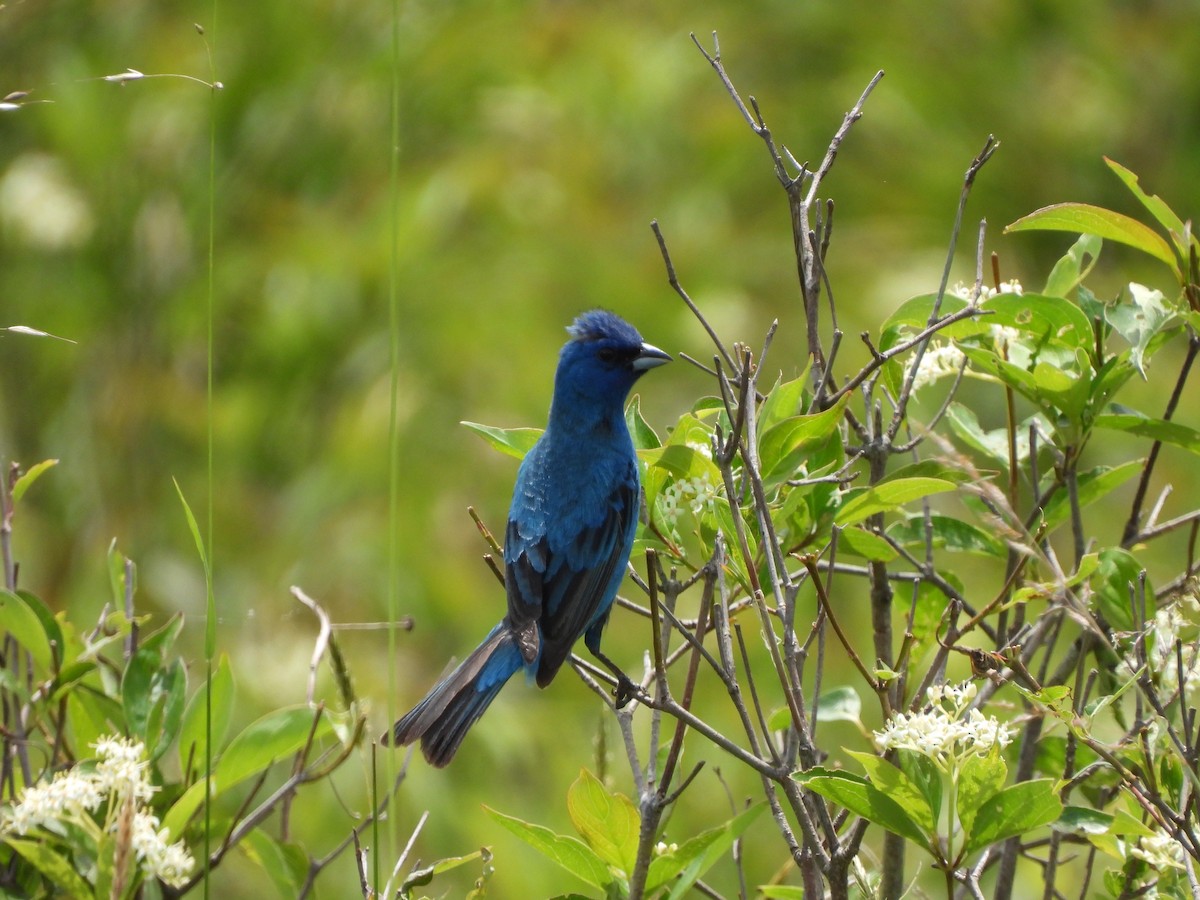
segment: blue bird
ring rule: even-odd
[[[600,640],[632,549],[640,505],[639,468],[624,416],[624,403],[630,390],[642,373],[671,361],[668,353],[644,342],[637,330],[610,311],[595,310],[580,314],[568,329],[570,337],[559,357],[547,427],[518,469],[503,547],[508,614],[461,664],[442,680],[384,736],[396,747],[420,740],[425,758],[436,767],[448,765],[467,733],[512,676],[523,667],[540,688],[551,682],[582,635],[589,650],[618,676],[618,703],[628,702],[634,691],[632,683],[600,650]]]

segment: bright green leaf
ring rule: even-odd
[[[928,836],[936,833],[938,810],[932,806],[921,785],[914,782],[897,766],[871,753],[847,751],[864,769],[872,787],[881,792],[904,809],[906,815]]]
[[[38,667],[45,673],[50,673],[53,663],[53,656],[46,630],[38,614],[20,595],[0,589],[0,626],[24,649],[29,653]]]
[[[1133,414],[1100,414],[1094,421],[1094,427],[1121,431],[1141,437],[1177,446],[1190,452],[1200,454],[1200,430],[1175,422]]]
[[[303,849],[295,845],[283,844],[261,828],[255,828],[245,835],[238,847],[247,857],[263,869],[275,887],[280,897],[285,899],[296,897],[307,873],[307,859]]]
[[[11,490],[11,500],[14,505],[19,503],[25,492],[48,470],[58,464],[59,459],[47,459],[32,466],[19,477],[13,484]]]
[[[823,723],[836,721],[861,722],[861,712],[862,704],[860,696],[853,687],[846,685],[833,688],[822,693],[819,697],[816,720]]]
[[[1040,209],[1021,218],[1006,227],[1004,233],[1034,230],[1052,230],[1094,235],[1134,247],[1166,263],[1178,274],[1174,255],[1166,241],[1149,227],[1127,216],[1094,206],[1080,203],[1063,203]]]
[[[640,815],[628,797],[608,790],[594,775],[584,769],[568,791],[567,800],[568,812],[576,829],[590,847],[608,864],[627,874],[632,872],[636,861],[640,828]]]
[[[1023,834],[1056,821],[1062,813],[1063,805],[1053,789],[1053,783],[1049,778],[1024,782],[1005,788],[982,804],[976,815],[973,829],[968,838],[966,852],[970,853],[1019,834]]]
[[[1102,238],[1089,234],[1082,234],[1074,243],[1064,256],[1057,261],[1052,269],[1043,292],[1044,295],[1055,297],[1068,297],[1078,287],[1096,263],[1103,244]],[[1084,309],[1085,316],[1088,311]]]
[[[557,834],[544,826],[528,823],[485,806],[484,810],[492,819],[553,862],[593,886],[605,890],[617,880],[605,863],[587,844],[576,838]]]
[[[846,553],[873,561],[884,562],[889,562],[895,559],[899,554],[887,540],[859,526],[850,526],[840,531],[838,537],[838,551]]]
[[[461,424],[480,436],[495,449],[507,455],[522,459],[541,436],[543,429],[529,428],[521,428],[503,429],[462,420]]]
[[[180,772],[204,773],[206,757],[206,697],[211,688],[212,696],[212,727],[214,743],[219,749],[224,743],[232,717],[235,692],[235,685],[228,655],[223,653],[217,661],[210,681],[201,684],[186,706],[182,717],[177,744]]]
[[[1007,766],[1000,754],[998,744],[993,744],[991,751],[986,755],[973,754],[966,759],[961,768],[958,783],[958,810],[962,831],[970,837],[977,815],[982,807],[1002,790],[1007,776]]]
[[[952,482],[938,478],[916,477],[882,483],[873,487],[853,492],[842,504],[835,516],[835,523],[845,526],[859,522],[877,513],[892,511],[903,504],[935,494],[954,490],[955,486]]]
[[[92,889],[77,872],[71,860],[61,855],[49,845],[38,841],[21,839],[8,834],[2,840],[48,879],[61,889],[61,897],[86,898],[94,896]]]
[[[1104,157],[1104,162],[1119,178],[1163,228],[1180,239],[1185,232],[1185,224],[1173,210],[1157,195],[1148,195],[1139,185],[1139,176],[1108,157]]]
[[[932,852],[933,848],[920,825],[902,805],[865,780],[843,772],[818,768],[814,768],[803,772],[793,774],[793,778],[806,788],[842,806],[865,819],[905,838]]]

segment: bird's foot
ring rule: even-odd
[[[614,691],[614,700],[616,709],[621,710],[642,693],[640,686],[636,684],[626,676],[622,674],[619,678],[617,685]]]

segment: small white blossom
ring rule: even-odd
[[[10,810],[5,813],[0,831],[10,831],[23,835],[39,827],[50,827],[70,816],[76,816],[96,810],[104,800],[104,795],[92,775],[73,770],[58,774],[51,782],[27,786],[22,793],[20,801]]]
[[[706,470],[702,475],[688,479],[676,479],[661,494],[661,507],[663,516],[670,527],[674,528],[682,511],[686,508],[695,516],[699,516],[711,507],[717,495],[717,489]]]
[[[145,872],[173,887],[181,887],[186,883],[195,865],[194,860],[183,842],[169,843],[169,829],[161,828],[158,817],[148,813],[140,812],[135,815],[132,830],[132,847]]]
[[[983,302],[1001,294],[1008,294],[1023,295],[1023,287],[1016,278],[1000,284],[998,288],[991,288],[981,284],[979,290],[978,301]],[[949,291],[950,295],[961,299],[970,301],[973,297],[975,289],[974,285],[967,285],[958,281]]]
[[[925,387],[945,377],[957,375],[965,362],[965,356],[959,348],[952,344],[942,345],[935,342],[931,344],[921,356],[912,384],[912,393],[915,394]],[[908,371],[912,370],[915,355],[908,363]]]
[[[967,708],[975,696],[976,686],[968,681],[960,686],[936,686],[929,691],[930,706],[924,711],[897,714],[887,722],[883,730],[873,733],[879,749],[904,749],[926,756],[945,772],[955,768],[972,755],[987,755],[994,746],[1005,747],[1011,742],[1015,730],[993,717],[986,717],[976,709]]]
[[[149,765],[145,755],[145,746],[139,741],[114,737],[103,737],[93,745],[99,760],[96,770],[96,777],[102,791],[121,798],[132,796],[135,801],[148,801],[153,795],[154,789],[149,779]]]
[[[1157,871],[1162,871],[1174,868],[1184,869],[1185,852],[1183,847],[1177,840],[1160,830],[1155,836],[1140,838],[1136,846],[1130,849],[1131,855],[1141,859]]]

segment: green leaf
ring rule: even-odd
[[[1178,274],[1175,257],[1166,241],[1149,227],[1127,216],[1094,206],[1080,203],[1062,203],[1040,209],[1021,218],[1004,228],[1004,233],[1034,230],[1054,230],[1094,235],[1134,247],[1166,263]]]
[[[1053,782],[1047,778],[1019,783],[1004,789],[982,804],[976,815],[973,829],[969,836],[965,850],[970,853],[1019,834],[1023,834],[1041,826],[1054,822],[1062,813],[1063,805],[1053,789]]]
[[[525,822],[517,818],[505,815],[484,805],[483,809],[492,819],[553,862],[592,886],[606,890],[618,882],[605,863],[587,844],[576,838],[557,834],[546,827]]]
[[[1081,509],[1100,499],[1140,472],[1144,463],[1140,458],[1112,468],[1100,466],[1081,474],[1077,477],[1077,493],[1079,505]],[[1042,515],[1048,532],[1052,530],[1068,520],[1071,514],[1069,493],[1065,489],[1057,492],[1047,505]]]
[[[521,428],[503,429],[462,420],[461,424],[480,436],[495,449],[507,455],[520,459],[524,457],[540,437],[544,430],[533,428]]]
[[[845,526],[859,522],[877,513],[892,511],[903,504],[935,494],[954,490],[955,486],[952,482],[939,478],[916,477],[885,482],[869,488],[852,491],[835,514],[835,524]]]
[[[1104,157],[1104,162],[1120,179],[1152,216],[1174,237],[1181,241],[1186,229],[1186,225],[1158,195],[1147,195],[1139,183],[1139,176],[1108,157]]]
[[[608,790],[594,775],[584,769],[568,791],[567,800],[568,812],[576,829],[590,847],[607,863],[628,875],[632,872],[636,862],[640,829],[640,815],[628,797]]]
[[[1061,815],[1051,826],[1055,831],[1086,836],[1104,834],[1108,833],[1114,821],[1114,816],[1094,809],[1074,806],[1065,806]],[[1155,833],[1149,829],[1144,829],[1151,834]]]
[[[902,805],[865,780],[841,771],[814,768],[804,772],[792,774],[793,778],[806,788],[842,806],[865,819],[905,838],[934,853],[934,848],[918,822],[911,817]]]
[[[58,853],[48,845],[37,841],[20,839],[9,835],[4,837],[3,841],[62,891],[61,896],[77,898],[85,898],[94,896],[92,889],[76,871],[71,861]]]
[[[665,885],[673,879],[677,879],[672,887],[667,900],[677,900],[688,895],[694,885],[710,868],[730,851],[734,843],[763,811],[767,804],[759,803],[752,806],[725,823],[689,839],[673,851],[655,857],[651,862],[647,875],[646,894],[650,895],[660,886]]]
[[[958,781],[958,810],[962,831],[970,837],[977,816],[983,805],[994,797],[1003,789],[1007,774],[1007,766],[1001,756],[999,744],[994,744],[986,756],[972,754],[962,765]]]
[[[253,828],[237,846],[247,857],[263,869],[283,900],[298,896],[300,887],[304,882],[307,872],[307,858],[302,848],[296,845],[281,843],[261,828]]]
[[[1148,345],[1171,319],[1175,312],[1167,306],[1163,292],[1130,282],[1120,301],[1105,306],[1105,319],[1131,345],[1130,362],[1145,379],[1144,367]]]
[[[906,814],[926,836],[936,834],[937,818],[940,807],[935,808],[926,793],[927,784],[923,785],[911,780],[901,768],[871,753],[847,751],[864,769],[872,787],[878,790],[901,806]],[[940,802],[940,782],[937,796]]]
[[[1058,260],[1052,269],[1042,294],[1049,296],[1067,297],[1079,286],[1096,262],[1102,247],[1103,240],[1096,235],[1082,234],[1074,243],[1064,256]],[[1084,314],[1087,315],[1087,310],[1083,309]]]
[[[945,515],[931,515],[929,521],[933,548],[958,552],[971,553],[996,558],[1005,558],[1007,551],[1006,545],[993,534],[967,522]],[[902,545],[909,547],[923,547],[926,540],[926,525],[924,516],[914,516],[906,521],[896,523],[888,529],[889,536]]]
[[[760,435],[764,435],[773,427],[800,414],[804,406],[810,366],[806,366],[806,370],[797,378],[787,382],[777,382],[765,398],[757,414],[758,431]]]
[[[776,486],[783,481],[797,477],[801,467],[817,450],[832,440],[838,440],[838,429],[849,395],[845,395],[833,406],[819,413],[791,417],[761,433],[759,441],[759,453],[764,482],[768,487]]]
[[[180,771],[185,773],[185,780],[190,780],[188,772],[204,775],[206,755],[206,697],[210,689],[212,694],[212,727],[215,750],[223,745],[232,719],[235,691],[235,685],[228,655],[223,653],[218,660],[210,681],[202,684],[186,705],[181,721],[177,744]]]
[[[635,448],[639,450],[658,448],[661,444],[658,436],[642,416],[640,408],[640,397],[635,394],[631,399],[625,410],[626,423]]]
[[[1118,547],[1108,547],[1098,553],[1099,565],[1093,579],[1094,599],[1098,609],[1112,628],[1118,631],[1134,631],[1133,599],[1144,566],[1129,551]],[[1147,617],[1151,618],[1154,614],[1153,605],[1154,592],[1148,578],[1146,584]]]
[[[58,464],[59,459],[48,459],[33,465],[14,482],[11,491],[11,500],[14,505],[19,503],[25,492],[37,481],[39,477],[51,468]]]
[[[1094,427],[1121,431],[1141,437],[1177,446],[1190,452],[1200,454],[1200,431],[1180,423],[1134,414],[1100,414],[1094,421]]]
[[[900,554],[885,539],[859,526],[850,526],[840,531],[838,537],[838,552],[844,552],[873,561],[884,562],[889,562],[895,559]]]
[[[332,732],[332,725],[326,713],[318,713],[306,706],[293,706],[279,709],[269,713],[252,723],[232,740],[214,767],[212,792],[215,796],[225,792],[247,778],[259,774],[275,762],[298,751],[306,744],[311,732],[314,740],[319,740]],[[204,800],[205,782],[203,778],[185,791],[164,817],[163,825],[170,828],[171,834],[179,835]],[[317,728],[313,729],[314,718],[318,716]]]
[[[847,685],[835,687],[821,694],[818,703],[816,721],[824,723],[839,721],[846,721],[856,723],[861,723],[861,711],[862,705],[861,698],[853,687]]]
[[[24,649],[28,652],[38,667],[45,673],[52,671],[53,657],[48,636],[41,619],[35,611],[22,597],[7,590],[0,589],[0,619],[3,629]]]
[[[1001,293],[983,303],[983,308],[992,313],[988,320],[989,325],[1007,326],[1035,336],[1040,345],[1054,343],[1074,349],[1080,347],[1091,350],[1094,345],[1092,323],[1076,304],[1061,297],[1033,294]]]
[[[409,899],[413,888],[430,884],[436,876],[475,862],[481,863],[483,870],[482,876],[476,883],[476,888],[466,895],[467,900],[479,897],[486,896],[481,883],[486,881],[491,870],[492,851],[490,847],[484,847],[473,853],[461,856],[440,859],[429,865],[413,871],[407,876],[398,891],[400,897]]]

